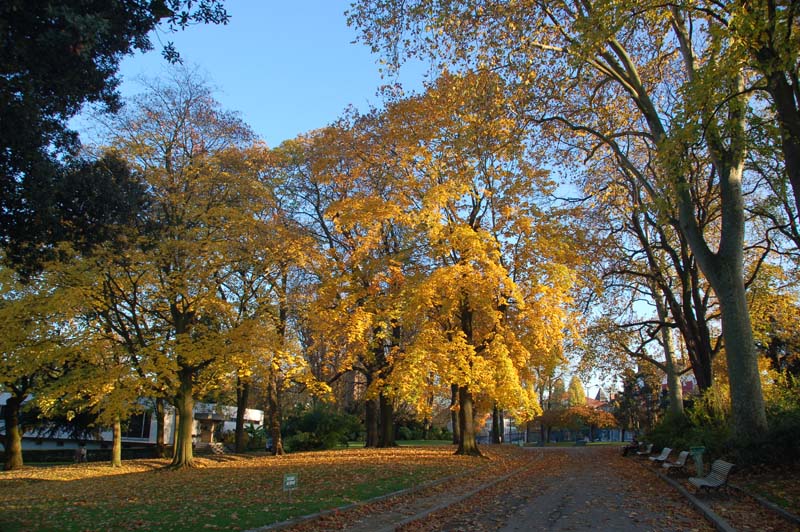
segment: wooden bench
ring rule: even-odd
[[[719,489],[726,485],[728,476],[735,464],[722,460],[715,460],[712,464],[710,473],[704,477],[690,477],[688,481],[699,490],[704,489],[708,491],[712,489]]]
[[[668,457],[672,450],[672,449],[668,447],[664,447],[661,452],[658,456],[653,456],[649,457],[649,460],[655,463],[660,462],[665,462]]]
[[[673,462],[665,460],[661,467],[667,469],[667,473],[673,469],[681,469],[685,467],[687,459],[689,455],[689,451],[681,451],[678,456],[677,460]]]
[[[637,456],[649,456],[652,451],[653,445],[652,443],[647,443],[642,450],[636,452]]]

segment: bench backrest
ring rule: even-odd
[[[734,464],[720,459],[714,461],[712,465],[711,470],[707,478],[710,480],[714,480],[721,483],[725,483],[728,475],[730,471],[734,466]]]
[[[678,458],[674,464],[678,466],[684,466],[689,455],[689,451],[681,451],[679,454]]]

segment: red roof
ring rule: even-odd
[[[588,397],[586,399],[586,405],[591,408],[597,409],[607,404],[605,401],[602,401]]]

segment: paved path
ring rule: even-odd
[[[439,531],[457,532],[570,531],[596,530],[622,532],[713,531],[712,527],[677,491],[648,470],[650,466],[636,457],[623,458],[618,447],[589,446],[585,447],[530,448],[523,450],[531,455],[514,475],[506,471],[490,474],[490,465],[473,476],[459,478],[413,495],[389,499],[384,503],[375,504],[293,526],[290,530],[307,531],[346,530],[356,532],[389,532],[397,529],[406,532]]]
[[[515,478],[488,493],[450,508],[411,526],[407,530],[480,531],[558,531],[605,530],[621,532],[713,530],[707,522],[672,488],[658,479],[633,458],[622,458],[617,448],[590,447],[530,449],[543,455],[540,468]]]

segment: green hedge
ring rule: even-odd
[[[33,450],[23,450],[23,463],[29,463],[74,462],[75,449],[35,449]],[[155,458],[155,447],[139,447],[127,448],[123,447],[122,452],[122,456],[123,460],[146,458]],[[87,449],[87,461],[111,461],[111,449]]]

